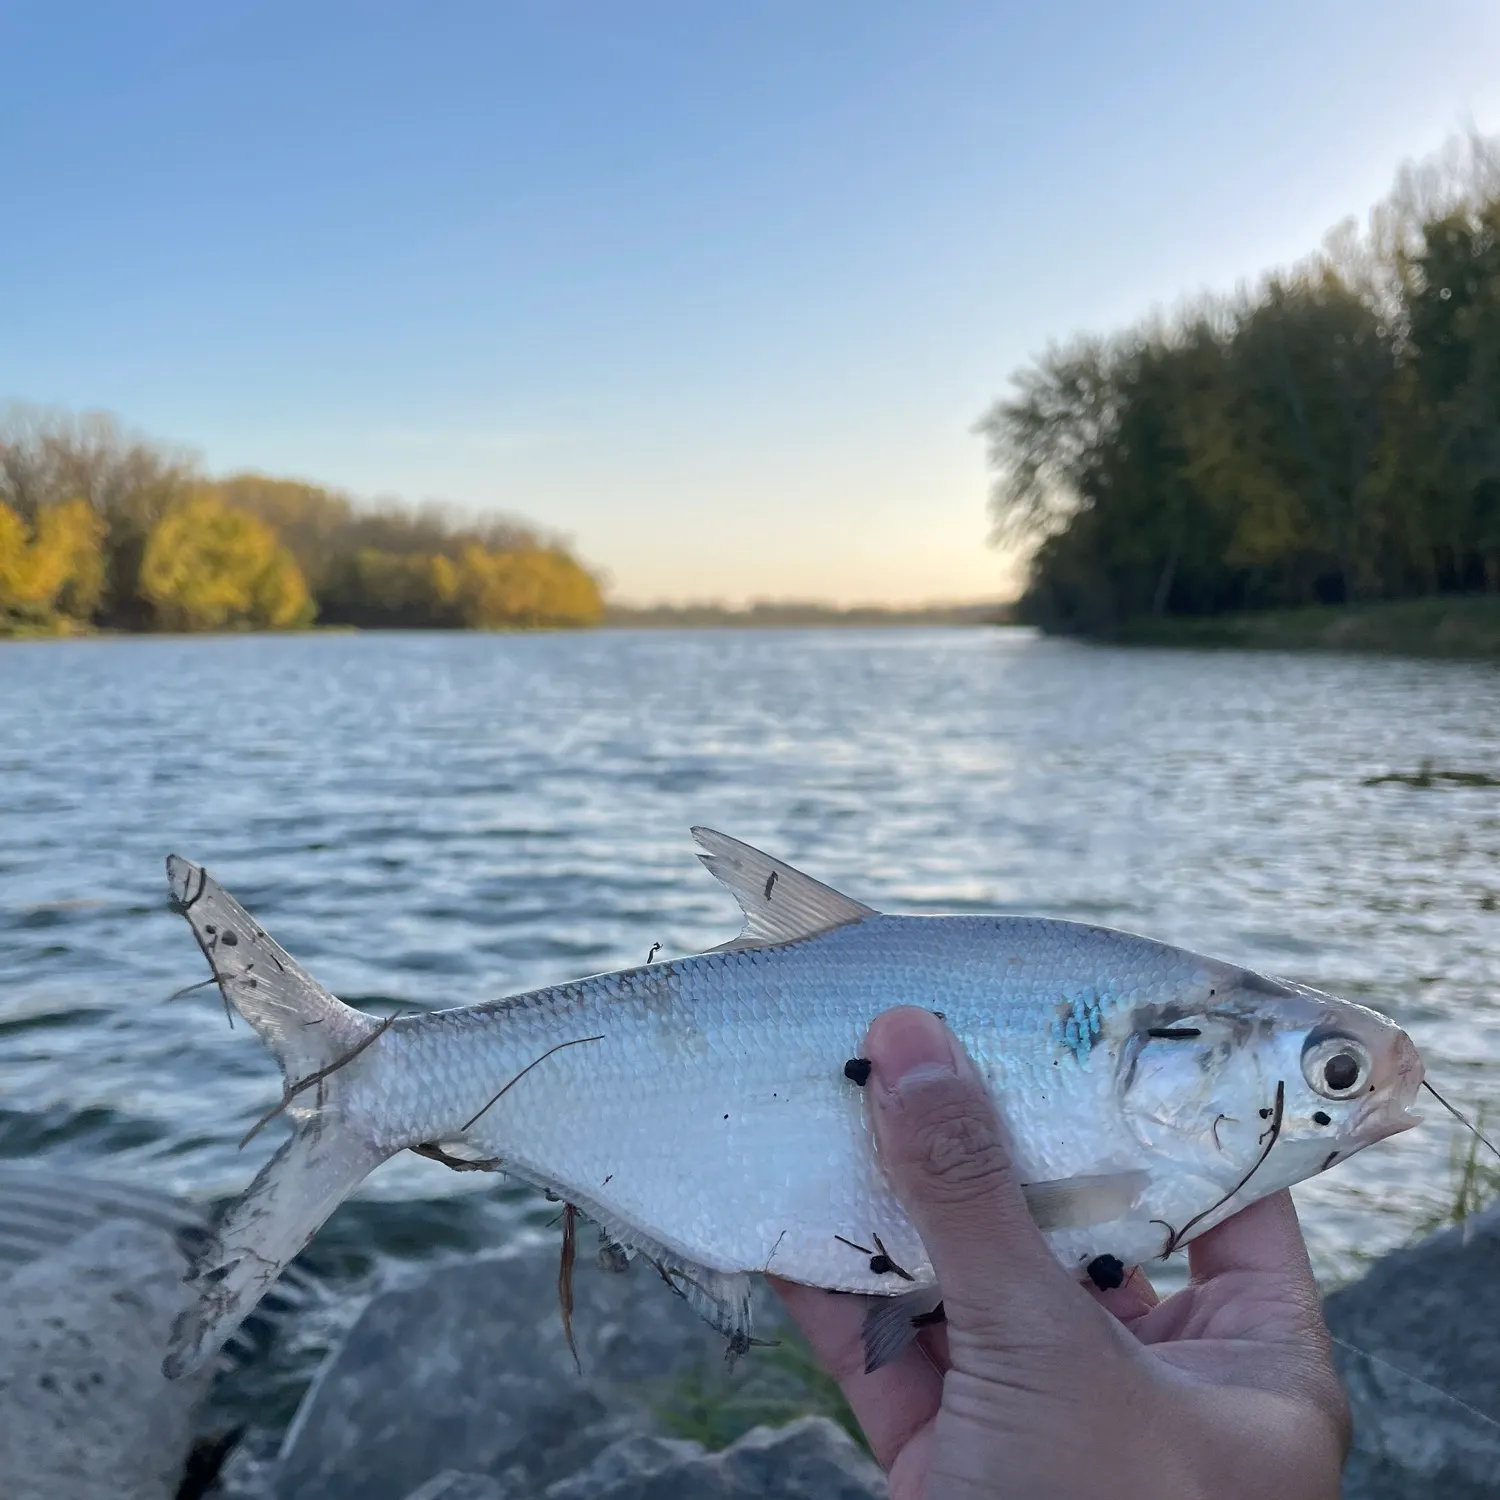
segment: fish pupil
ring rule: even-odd
[[[1360,1072],[1360,1065],[1358,1059],[1348,1052],[1340,1052],[1329,1058],[1324,1065],[1324,1079],[1330,1090],[1341,1091],[1351,1088],[1357,1083]]]

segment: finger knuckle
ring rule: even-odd
[[[966,1090],[955,1089],[926,1101],[921,1114],[910,1120],[903,1153],[907,1165],[919,1174],[934,1192],[955,1198],[969,1198],[1002,1188],[1011,1182],[1012,1164],[987,1102]]]

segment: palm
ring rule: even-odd
[[[1089,1384],[1093,1371],[1120,1356],[1148,1385],[1195,1388],[1209,1400],[1254,1400],[1279,1425],[1289,1446],[1323,1448],[1343,1442],[1345,1419],[1313,1285],[1288,1198],[1283,1193],[1249,1208],[1190,1246],[1192,1284],[1162,1301],[1139,1271],[1116,1291],[1094,1295],[1115,1321],[1099,1317],[1080,1295],[1076,1327],[1058,1333],[1065,1361],[1074,1360],[1077,1372],[1051,1390],[1044,1376],[1006,1393],[1018,1433],[1031,1424],[1065,1420],[1066,1392]],[[969,1380],[961,1359],[954,1371],[946,1329],[929,1329],[902,1358],[866,1375],[861,1335],[864,1301],[782,1283],[778,1289],[826,1367],[839,1381],[878,1459],[888,1471],[894,1500],[914,1500],[923,1494],[935,1433],[953,1421],[954,1382]]]

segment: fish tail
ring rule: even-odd
[[[360,1109],[361,1087],[376,1059],[371,1049],[389,1025],[343,1004],[303,971],[203,869],[174,855],[166,862],[173,904],[189,921],[228,1005],[246,1019],[276,1055],[284,1076],[283,1100],[253,1127],[247,1140],[275,1115],[286,1114],[294,1132],[218,1222],[214,1236],[193,1261],[187,1280],[198,1298],[176,1321],[162,1370],[171,1379],[199,1366],[215,1353],[331,1213],[374,1167],[401,1147],[383,1139],[372,1115]]]

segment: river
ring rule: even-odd
[[[704,948],[738,930],[734,904],[696,862],[686,828],[704,822],[760,845],[875,906],[898,911],[1021,911],[1120,926],[1295,978],[1386,1010],[1413,1033],[1435,1082],[1466,1107],[1500,1110],[1500,785],[1500,669],[1376,657],[1105,649],[979,629],[317,635],[0,644],[0,1153],[213,1199],[238,1191],[274,1144],[269,1132],[241,1153],[238,1137],[278,1097],[276,1069],[244,1025],[231,1030],[212,990],[169,998],[206,972],[185,925],[167,910],[161,860],[172,849],[206,864],[324,984],[370,1011],[466,1004],[560,979]],[[314,1245],[325,1275],[368,1280],[398,1262],[495,1241],[554,1212],[538,1200],[409,1156],[383,1167]],[[1452,1126],[1439,1115],[1297,1191],[1319,1274],[1334,1281],[1411,1233],[1451,1192]],[[1475,774],[1421,785],[1377,778],[1423,766]]]

